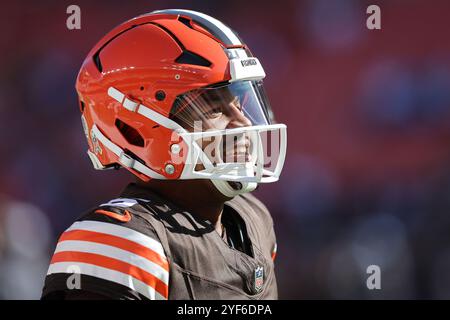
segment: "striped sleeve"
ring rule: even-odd
[[[48,270],[46,281],[47,290],[65,290],[70,289],[65,281],[55,280],[56,286],[50,282],[54,279],[65,279],[77,272],[81,278],[78,289],[104,294],[114,299],[123,298],[119,292],[127,292],[137,297],[143,297],[154,300],[164,300],[168,298],[169,273],[169,265],[161,243],[157,239],[122,225],[99,221],[84,220],[76,222],[62,234],[58,242]]]

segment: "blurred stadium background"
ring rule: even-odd
[[[42,283],[57,236],[84,210],[116,195],[132,177],[124,171],[97,172],[93,170],[85,153],[87,147],[81,126],[74,84],[82,60],[97,40],[116,25],[134,16],[157,9],[184,8],[205,12],[223,21],[237,31],[264,65],[268,76],[265,83],[277,120],[288,125],[288,153],[285,169],[279,183],[260,187],[256,194],[271,208],[278,237],[277,271],[280,299],[450,298],[450,40],[450,2],[442,0],[378,1],[332,0],[244,1],[77,1],[72,2],[58,1],[4,1],[0,6],[5,16],[0,21],[0,120],[0,299],[34,299],[39,297]],[[366,30],[366,9],[371,3],[381,6],[382,31]],[[66,9],[71,3],[81,6],[81,30],[69,31],[66,27]],[[381,266],[381,290],[367,290],[366,285],[366,267],[372,264]]]

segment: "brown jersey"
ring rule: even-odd
[[[77,289],[98,294],[114,299],[277,299],[277,288],[273,260],[276,248],[276,242],[272,219],[269,212],[262,203],[250,194],[241,195],[225,203],[222,218],[228,237],[221,237],[209,221],[201,219],[153,193],[134,184],[129,184],[119,197],[90,210],[81,217],[61,235],[51,261],[42,295],[42,299],[61,298],[70,290]]]

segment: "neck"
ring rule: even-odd
[[[169,200],[182,209],[188,211],[192,214],[202,219],[210,221],[220,235],[222,232],[221,217],[225,201],[231,200],[218,191],[209,180],[157,180],[153,179],[148,182],[139,181],[135,182],[140,186],[149,189],[154,192]]]

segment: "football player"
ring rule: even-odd
[[[82,123],[89,146],[88,154],[95,168],[100,170],[123,167],[136,176],[136,181],[128,185],[117,198],[87,211],[60,236],[47,273],[41,299],[277,299],[277,288],[274,267],[276,240],[271,215],[263,204],[249,193],[259,184],[277,181],[283,166],[286,150],[286,125],[275,123],[262,83],[265,73],[259,61],[234,31],[221,22],[209,16],[195,11],[171,9],[151,12],[132,19],[115,28],[96,44],[84,61],[76,82]]]

